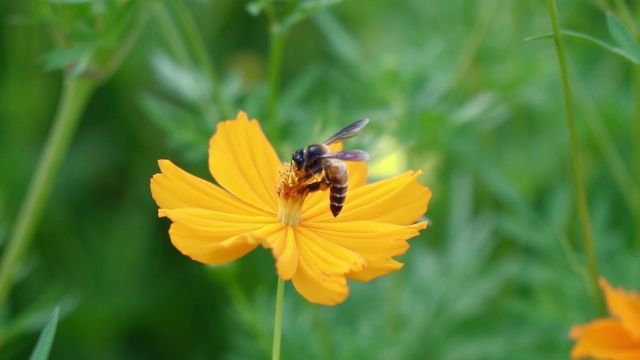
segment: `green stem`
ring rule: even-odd
[[[587,257],[590,290],[595,303],[599,311],[603,311],[602,299],[599,295],[597,281],[598,283],[598,270],[593,237],[591,228],[587,201],[584,182],[582,175],[583,173],[573,111],[567,63],[563,44],[561,37],[559,24],[555,0],[547,0],[547,4],[553,30],[555,43],[561,75],[566,118],[570,141],[572,161],[573,161],[573,173],[575,189],[578,203],[578,209],[582,227],[584,246]]]
[[[0,266],[0,308],[4,305],[12,284],[14,271],[34,234],[50,194],[58,171],[88,100],[95,87],[95,83],[86,79],[77,77],[66,80],[55,117],[40,159],[19,213],[10,238],[4,250]]]
[[[277,292],[276,297],[275,321],[274,328],[273,345],[272,356],[272,360],[280,360],[281,346],[282,320],[283,312],[284,285],[284,281],[278,276]]]
[[[634,156],[635,162],[634,166],[635,170],[635,181],[636,191],[632,192],[636,196],[632,199],[634,212],[633,218],[640,219],[640,199],[638,195],[638,192],[640,180],[640,66],[634,65],[632,70],[633,72],[633,86],[634,112],[632,120],[632,130],[634,142]],[[634,221],[635,227],[635,236],[636,250],[640,255],[640,221]]]
[[[275,130],[279,128],[277,125],[278,121],[279,90],[280,80],[280,76],[284,45],[286,32],[276,23],[271,24],[270,37],[269,71],[269,93],[267,119],[272,129],[272,134],[276,137],[271,139],[274,143],[278,143],[279,134]]]

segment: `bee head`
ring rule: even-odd
[[[298,171],[303,169],[302,168],[304,167],[305,159],[304,153],[303,149],[299,149],[292,154],[292,161]]]

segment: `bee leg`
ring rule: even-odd
[[[305,169],[306,173],[304,177],[302,177],[302,181],[303,180],[310,178],[315,175],[319,172],[323,170],[323,168],[324,168],[322,164],[315,164],[314,166],[309,168],[310,169]]]
[[[309,192],[314,192],[320,190],[324,191],[328,189],[331,185],[330,181],[327,176],[324,176],[321,180],[307,185],[306,190]]]

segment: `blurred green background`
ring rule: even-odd
[[[571,169],[572,165],[556,53],[552,39],[524,41],[527,37],[552,32],[544,1],[472,0],[432,1],[414,0],[274,1],[274,8],[285,31],[278,98],[270,98],[270,21],[259,1],[204,0],[194,1],[37,1],[5,0],[0,3],[0,238],[5,245],[40,155],[60,97],[65,71],[92,75],[92,65],[108,58],[131,39],[133,47],[89,99],[31,246],[21,263],[7,304],[0,314],[0,359],[27,358],[52,309],[59,304],[62,312],[50,358],[55,359],[252,359],[269,358],[276,284],[273,258],[261,248],[233,264],[211,268],[189,260],[172,247],[167,234],[169,220],[157,218],[157,208],[149,193],[149,180],[157,170],[157,159],[166,158],[207,180],[206,150],[217,121],[234,117],[239,109],[258,119],[284,161],[297,148],[318,141],[359,118],[369,117],[372,123],[348,145],[371,153],[371,181],[417,168],[426,172],[420,180],[435,193],[427,215],[431,226],[412,242],[402,270],[367,284],[351,282],[351,296],[335,308],[309,304],[288,285],[285,295],[283,359],[567,359],[571,345],[568,328],[599,316],[586,285],[584,254]],[[600,271],[615,285],[640,290],[638,178],[640,159],[634,106],[640,87],[633,89],[634,65],[630,61],[583,42],[565,39],[590,213]],[[607,2],[568,0],[559,3],[560,25],[614,43],[606,25]]]

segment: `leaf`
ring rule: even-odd
[[[245,7],[247,12],[251,15],[253,16],[257,16],[262,12],[263,8],[263,4],[259,1],[252,1],[254,2],[247,3]]]
[[[46,70],[53,70],[66,68],[71,65],[74,65],[74,72],[79,71],[80,73],[86,69],[94,49],[94,45],[85,44],[65,48],[57,49],[49,52],[43,56],[44,66]]]
[[[157,52],[152,55],[151,61],[157,77],[163,84],[166,89],[170,90],[173,94],[181,100],[193,105],[208,101],[212,97],[213,89],[205,76],[200,72],[194,69],[190,69],[183,67],[166,54],[162,52]]]
[[[618,45],[634,58],[636,63],[640,63],[640,47],[633,37],[619,19],[613,15],[609,13],[607,16],[607,23],[609,31],[612,36]]]
[[[209,134],[213,133],[213,128],[208,129],[207,124],[202,121],[202,117],[179,105],[170,103],[156,96],[149,94],[143,94],[140,99],[142,108],[151,120],[167,134],[172,146],[184,149],[187,157],[193,160],[198,160],[206,159],[206,146]]]
[[[94,1],[95,0],[43,0],[46,2],[54,4],[77,4],[90,3]]]
[[[301,21],[323,9],[330,7],[339,3],[344,0],[312,0],[310,1],[302,2],[288,15],[283,19],[282,24],[283,28],[289,28]]]
[[[49,321],[41,333],[34,349],[30,357],[30,360],[44,360],[48,359],[50,351],[56,331],[59,315],[60,307],[56,307],[53,312]]]
[[[570,30],[561,30],[561,35],[565,37],[570,38],[581,40],[589,44],[594,45],[608,51],[620,56],[636,64],[640,64],[640,56],[634,55],[618,47],[612,45],[589,35],[577,32]],[[529,37],[524,39],[526,41],[538,40],[542,39],[553,38],[553,33],[548,33],[546,34],[538,35]]]

